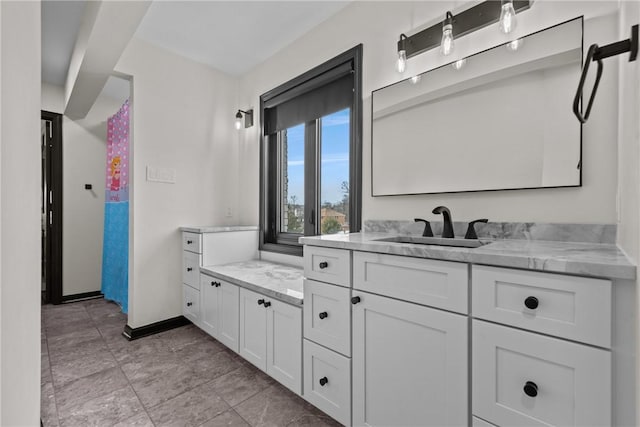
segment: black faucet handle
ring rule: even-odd
[[[433,237],[433,232],[431,228],[430,222],[424,219],[418,218],[414,218],[415,223],[416,222],[424,222],[425,224],[424,229],[422,235],[424,237]]]
[[[485,219],[479,219],[472,221],[468,223],[468,228],[465,235],[464,239],[477,239],[478,237],[475,230],[475,224],[478,223],[487,223],[489,219],[483,218]]]

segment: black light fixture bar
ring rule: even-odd
[[[454,39],[465,35],[474,31],[485,27],[494,23],[499,22],[500,18],[502,2],[489,0],[472,7],[454,16],[453,21],[453,35]],[[407,59],[431,49],[440,45],[442,37],[442,21],[428,28],[398,41],[398,50],[404,47]],[[514,0],[512,3],[516,13],[530,8],[532,2],[528,0]]]

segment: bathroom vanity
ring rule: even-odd
[[[304,238],[305,291],[304,317],[304,398],[346,425],[476,425],[480,426],[545,425],[633,425],[635,415],[633,306],[635,269],[615,245],[521,240],[501,240],[474,249],[389,242],[389,233],[359,233]]]

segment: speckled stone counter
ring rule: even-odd
[[[180,231],[198,233],[217,233],[221,232],[244,231],[249,231],[258,230],[258,226],[184,226],[180,227]]]
[[[303,270],[292,266],[256,260],[221,265],[200,267],[200,272],[229,282],[291,304],[299,305],[303,304]]]
[[[464,248],[376,241],[377,239],[388,238],[397,235],[388,233],[365,232],[361,233],[318,236],[300,238],[301,243],[309,245],[380,253],[499,266],[616,279],[636,279],[636,267],[615,244],[610,244],[532,240],[497,240],[477,248]]]

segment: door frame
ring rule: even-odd
[[[41,119],[52,122],[51,135],[51,143],[47,155],[47,162],[50,169],[49,185],[52,195],[51,200],[47,199],[52,215],[45,244],[48,246],[47,257],[47,268],[45,272],[46,289],[45,294],[46,303],[59,304],[63,303],[62,290],[62,274],[63,246],[62,235],[63,225],[62,221],[63,209],[62,201],[63,193],[62,120],[62,114],[41,110]]]

